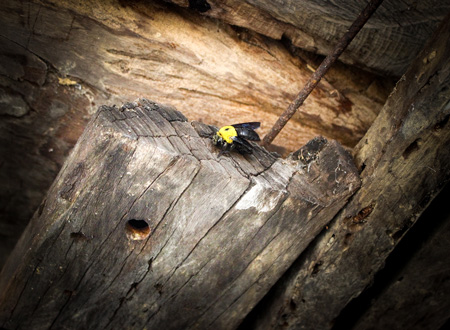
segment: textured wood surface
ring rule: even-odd
[[[256,320],[258,329],[289,328],[331,328],[334,320],[348,303],[370,284],[375,273],[382,268],[387,257],[434,197],[450,179],[450,119],[450,19],[446,18],[430,43],[419,55],[397,85],[379,116],[356,148],[355,155],[362,179],[361,188],[334,220],[332,224],[298,261],[278,286],[271,300],[259,311],[260,319]],[[429,317],[432,322],[434,306],[429,306]]]
[[[300,89],[316,66],[315,60],[296,51],[298,56],[291,54],[284,43],[267,38],[241,28],[233,27],[212,18],[203,17],[196,11],[185,9],[159,1],[64,1],[0,0],[0,140],[0,204],[0,228],[3,236],[0,240],[0,266],[2,264],[56,176],[65,159],[91,117],[102,104],[116,104],[146,96],[160,103],[173,105],[191,119],[219,126],[232,123],[257,120],[262,122],[261,135],[266,132]],[[331,71],[309,99],[302,110],[289,124],[275,143],[287,152],[296,150],[316,135],[322,135],[349,147],[356,145],[375,118],[393,86],[389,79],[383,79],[340,64]]]
[[[345,32],[369,1],[363,0],[334,2],[322,0],[303,1],[289,0],[249,0],[245,1],[231,0],[209,0],[207,1],[194,1],[198,3],[208,3],[209,9],[201,10],[203,14],[221,19],[231,24],[244,27],[275,39],[288,38],[296,47],[324,55],[330,54],[336,42]],[[450,10],[450,2],[443,0],[432,0],[422,1],[406,0],[402,1],[392,0],[385,0],[381,6],[341,57],[344,62],[389,75],[399,76],[403,74],[410,63],[420,51],[436,27],[444,18]],[[181,0],[167,0],[183,6],[188,6],[187,1]]]
[[[19,3],[12,1],[3,4],[1,10],[6,26],[3,41],[8,46],[21,49],[32,58],[51,65],[62,78],[67,78],[82,90],[92,88],[97,102],[107,99],[111,102],[133,99],[151,93],[152,98],[175,106],[192,119],[218,125],[227,122],[237,122],[260,117],[265,132],[295,96],[310,75],[311,69],[288,52],[283,44],[248,32],[235,30],[214,20],[204,18],[194,12],[182,10],[176,11],[156,2],[137,2],[123,5],[113,0],[98,3],[74,3],[70,1],[47,2],[36,4],[32,2]],[[370,101],[370,96],[360,97],[361,89],[367,89],[373,81],[364,81],[365,87],[353,85],[361,83],[361,76],[349,74],[345,88],[349,95],[343,95],[338,86],[326,82],[312,95],[299,116],[292,123],[278,142],[292,152],[318,134],[334,138],[342,137],[342,143],[353,146],[370,125],[381,107],[377,102]],[[291,143],[286,143],[290,133],[298,137]],[[58,52],[48,45],[58,41]],[[338,85],[343,78],[342,74],[334,79]],[[27,17],[27,25],[16,17]]]
[[[277,158],[255,145],[255,153],[246,157],[233,153],[220,157],[209,136],[213,131],[211,127],[200,123],[189,123],[181,113],[146,100],[121,107],[101,107],[78,142],[5,266],[0,279],[0,324],[5,328],[131,328],[176,329],[235,328],[238,324],[345,203],[359,186],[360,180],[350,155],[336,142],[318,138],[315,150],[306,149],[299,154],[311,155],[302,161]],[[139,235],[130,232],[129,220],[144,220],[149,225],[150,235],[139,240]]]

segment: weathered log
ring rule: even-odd
[[[290,265],[339,210],[361,183],[350,155],[336,142],[317,139],[298,153],[303,162],[278,158],[255,145],[253,155],[244,156],[234,153],[219,157],[209,137],[214,130],[200,123],[189,123],[181,113],[145,100],[119,108],[102,106],[81,137],[2,271],[0,278],[0,324],[5,328],[108,328],[199,329],[236,327]]]
[[[277,327],[329,329],[343,308],[370,284],[376,272],[382,268],[387,257],[430,202],[450,179],[450,120],[450,17],[447,17],[428,45],[419,55],[397,85],[377,119],[356,148],[355,158],[361,171],[362,186],[333,221],[328,230],[324,232],[298,261],[276,288],[271,300],[261,307],[264,311],[259,313],[260,318],[255,320],[257,329],[272,329]]]

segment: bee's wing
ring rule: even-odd
[[[250,122],[246,123],[243,123],[230,125],[236,128],[243,128],[252,129],[256,129],[260,127],[260,122]]]
[[[244,139],[240,138],[236,136],[237,137],[232,137],[233,143],[236,150],[241,153],[246,153],[251,154],[253,148],[251,144]]]

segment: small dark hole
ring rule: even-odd
[[[353,240],[353,236],[352,233],[346,233],[346,234],[343,241],[344,246],[346,246],[346,247],[350,245],[351,241]]]
[[[366,162],[362,163],[360,170],[360,173],[362,173],[366,167],[366,163],[364,163]]]
[[[414,152],[418,150],[419,150],[419,145],[420,139],[417,139],[408,146],[403,153],[403,157],[404,159],[408,159],[409,156]]]
[[[161,295],[163,291],[162,292],[163,286],[163,285],[159,283],[158,283],[154,285],[154,287],[158,292],[160,295]]]
[[[367,221],[365,220],[372,212],[374,207],[372,206],[374,205],[370,205],[360,210],[358,214],[352,218],[352,223],[355,224],[359,224],[364,223]]]
[[[38,214],[39,218],[41,216],[45,206],[46,201],[44,198],[44,200],[40,205],[38,209]]]
[[[143,220],[139,220],[131,219],[133,220],[129,220],[128,223],[132,228],[140,230],[141,229],[147,228],[148,226],[147,222]]]
[[[290,303],[289,305],[291,310],[294,311],[296,310],[297,306],[297,305],[293,299],[292,300],[291,298]]]
[[[313,270],[311,274],[313,276],[317,275],[317,274],[320,270],[321,265],[322,267],[322,261],[318,261],[318,263],[317,261],[313,268]]]
[[[70,238],[74,239],[76,241],[86,241],[87,239],[87,237],[81,232],[73,232],[71,233],[70,234]]]
[[[444,117],[441,121],[436,124],[435,123],[434,130],[438,131],[442,129],[447,123],[449,121],[450,115],[448,115]]]
[[[150,233],[150,228],[147,222],[143,220],[132,219],[127,221],[125,228],[126,232],[128,238],[132,240],[142,240],[148,237]]]
[[[196,10],[201,13],[203,13],[211,9],[211,7],[209,3],[205,0],[189,0],[189,8],[192,9]]]

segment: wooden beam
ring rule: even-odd
[[[288,328],[314,328],[327,329],[332,327],[333,321],[347,304],[370,284],[376,272],[382,268],[387,257],[430,202],[450,179],[450,123],[450,17],[447,16],[440,28],[436,31],[433,38],[418,56],[404,76],[400,80],[377,119],[356,148],[355,158],[361,171],[362,186],[333,221],[332,225],[314,243],[280,282],[267,304],[262,304],[253,325],[258,329],[268,329],[281,324]]]
[[[220,157],[209,137],[214,131],[211,127],[200,123],[189,123],[181,113],[146,100],[119,108],[103,106],[90,122],[6,264],[0,277],[0,318],[2,327],[44,329],[51,328],[151,328],[156,329],[235,328],[290,265],[339,210],[358,187],[360,179],[350,157],[337,142],[318,139],[314,150],[308,147],[300,154],[313,155],[302,161],[277,158],[256,145],[254,153],[248,156],[233,153]]]
[[[207,3],[211,9],[201,11],[203,15],[217,18],[226,22],[231,25],[244,27],[275,39],[289,39],[296,47],[326,56],[332,52],[334,45],[333,40],[345,33],[348,27],[367,1],[342,1],[338,3],[315,0],[306,1],[290,0],[276,1],[264,0],[241,1],[237,0],[201,0],[189,2]],[[433,2],[429,0],[423,0],[418,4],[405,1],[387,1],[378,11],[368,26],[362,30],[360,34],[340,59],[346,63],[398,77],[402,75],[416,55],[421,49],[434,30],[445,17],[450,7],[449,3],[445,1]],[[188,7],[187,0],[165,0],[181,6]]]

